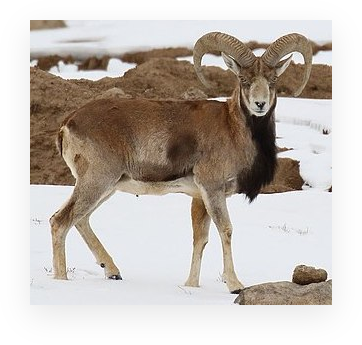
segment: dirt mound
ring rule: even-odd
[[[204,72],[212,87],[210,90],[204,88],[195,75],[192,64],[186,61],[178,61],[171,58],[153,58],[126,73],[121,78],[104,78],[98,81],[83,80],[65,80],[54,76],[37,68],[30,68],[30,87],[31,91],[30,118],[30,165],[31,174],[30,178],[31,184],[74,184],[74,180],[63,160],[56,151],[55,140],[57,132],[66,115],[91,100],[102,97],[140,97],[154,99],[166,98],[183,99],[204,99],[208,97],[230,96],[235,84],[235,79],[230,71],[225,71],[217,67],[204,67]],[[323,65],[313,65],[311,81],[307,84],[307,90],[302,94],[306,97],[331,98],[331,68]],[[294,168],[281,168],[287,163],[280,163],[278,178],[269,192],[284,190],[300,189],[301,181],[299,174],[299,168],[294,163]],[[287,70],[284,83],[281,78],[278,90],[281,94],[289,95],[299,84],[294,81],[302,72],[302,67],[298,65],[292,65]],[[290,183],[294,178],[297,183]],[[281,175],[285,175],[282,180]]]
[[[62,20],[30,20],[30,30],[48,29],[61,28],[66,27],[66,25],[64,21]]]
[[[40,57],[38,58],[37,67],[45,71],[49,71],[51,67],[55,66],[57,65],[59,61],[63,61],[66,64],[71,64],[75,63],[75,62],[74,58],[70,55],[65,56],[53,55],[47,55],[49,56]]]
[[[151,59],[135,68],[130,70],[125,73],[124,77],[117,82],[116,86],[120,87],[130,93],[133,97],[160,98],[181,98],[181,95],[191,88],[195,88],[199,89],[209,97],[230,96],[235,84],[235,78],[231,71],[225,71],[217,67],[210,67],[204,68],[205,74],[212,86],[211,90],[206,89],[199,81],[194,71],[193,65],[186,61],[179,61],[169,58],[158,58],[156,59]]]
[[[135,97],[160,98],[180,98],[181,94],[190,88],[198,88],[209,97],[230,96],[235,86],[236,80],[232,72],[216,67],[203,67],[204,75],[211,85],[211,89],[206,89],[197,78],[192,64],[186,61],[179,61],[169,58],[159,58],[155,59],[151,59],[135,68],[128,71],[123,78],[120,78],[116,85],[127,91]],[[313,65],[310,78],[305,88],[300,97],[305,98],[332,99],[332,67],[325,65]],[[285,96],[292,97],[293,93],[299,86],[302,79],[304,69],[303,65],[291,63],[290,67],[286,71],[280,78],[277,85],[277,91],[279,96]]]
[[[84,89],[84,95],[80,96],[80,88],[73,84],[38,69],[31,68],[30,75],[30,88],[31,92],[30,115],[30,182],[37,184],[67,184],[69,181],[69,170],[57,153],[55,145],[55,137],[66,112],[75,108],[75,102],[79,102],[79,107],[90,98]],[[69,106],[67,101],[70,98]]]
[[[56,66],[61,60],[66,64],[77,64],[79,70],[106,70],[109,62],[110,56],[106,55],[100,58],[96,57],[92,57],[88,58],[81,62],[77,62],[73,56],[69,55],[65,56],[55,55],[49,55],[45,56],[41,56],[37,58],[38,62],[37,63],[37,67],[45,71],[49,71],[51,67]]]
[[[231,72],[214,66],[203,67],[205,76],[210,83],[212,89],[207,89],[199,82],[193,69],[193,65],[186,61],[178,61],[172,58],[151,58],[144,63],[139,65],[135,68],[130,70],[121,78],[117,82],[116,86],[123,88],[129,92],[133,97],[162,98],[178,98],[190,88],[199,89],[209,97],[230,96],[235,86],[235,78]],[[312,68],[311,76],[303,92],[299,97],[303,98],[332,99],[332,67],[327,65],[314,64]],[[279,80],[277,86],[277,91],[279,96],[291,97],[293,93],[298,87],[304,71],[304,66],[300,64],[294,64],[293,61],[289,67]],[[69,56],[63,58],[57,55],[38,58],[38,67],[44,70],[49,70],[50,67],[56,65],[60,59],[67,63],[74,63],[73,57]],[[101,58],[92,57],[84,61],[79,65],[79,69],[104,69],[107,67],[109,56],[105,56]]]
[[[331,51],[332,49],[332,42],[328,42],[324,44],[320,45],[312,41],[311,40],[312,45],[313,55],[317,54],[320,51]]]
[[[332,67],[327,65],[315,64],[312,67],[311,75],[305,88],[299,97],[301,98],[324,99],[332,99]],[[296,64],[292,63],[278,81],[277,90],[279,96],[292,97],[294,91],[300,86],[300,82],[302,79],[304,71],[304,66],[300,64]]]
[[[193,49],[178,47],[180,48],[168,48],[154,49],[150,51],[142,51],[138,52],[126,53],[120,56],[120,59],[124,62],[140,64],[144,63],[149,60],[153,58],[173,58],[175,59],[179,57],[193,56]]]

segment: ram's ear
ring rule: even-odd
[[[275,67],[276,69],[276,74],[279,78],[280,75],[282,75],[289,65],[292,59],[293,55],[292,53],[291,56],[283,60],[279,61]]]
[[[241,67],[236,61],[234,58],[222,52],[222,54],[221,52],[224,61],[227,67],[237,76],[239,76],[241,71]]]

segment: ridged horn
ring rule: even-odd
[[[304,59],[305,66],[303,78],[301,86],[294,93],[294,97],[299,96],[305,87],[309,79],[312,67],[312,59],[313,55],[312,48],[310,41],[304,36],[297,33],[293,33],[281,37],[271,44],[264,53],[261,58],[265,64],[271,67],[275,67],[278,62],[286,55],[292,52],[298,52],[302,54]]]
[[[209,86],[202,73],[201,66],[201,61],[204,54],[217,51],[222,52],[231,56],[243,67],[248,67],[252,65],[256,58],[250,49],[243,43],[234,37],[220,32],[212,32],[204,35],[196,42],[194,47],[193,54],[194,67],[197,75],[201,82],[207,87]]]

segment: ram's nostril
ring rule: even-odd
[[[256,106],[261,110],[262,110],[264,106],[266,103],[267,102],[255,102]]]

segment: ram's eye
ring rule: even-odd
[[[276,83],[278,79],[278,77],[277,76],[273,76],[269,81],[269,84],[272,85]]]
[[[242,85],[246,87],[250,87],[250,83],[249,82],[245,77],[241,76],[239,76],[240,81]]]

